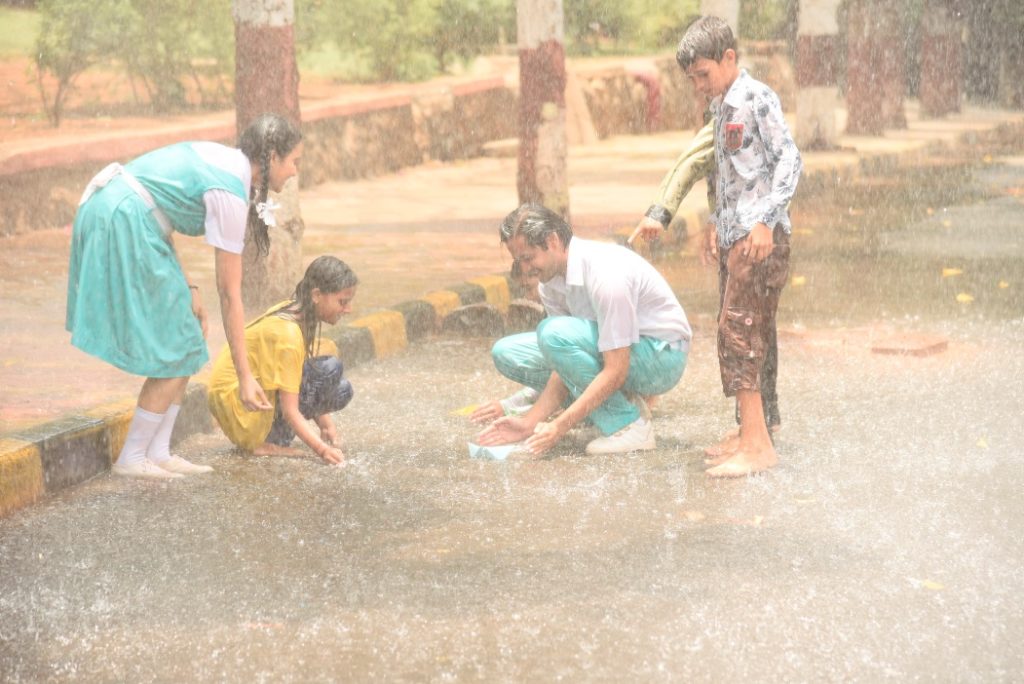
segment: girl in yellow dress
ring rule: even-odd
[[[289,446],[296,435],[315,453],[329,463],[341,465],[345,459],[330,414],[344,408],[354,396],[351,383],[343,377],[343,367],[333,342],[319,337],[321,323],[336,324],[343,314],[350,313],[358,281],[352,270],[342,261],[332,256],[320,256],[309,265],[291,300],[276,305],[245,327],[245,345],[249,366],[273,407],[272,411],[249,411],[240,403],[237,386],[238,380],[228,348],[223,350],[214,364],[208,395],[209,408],[227,437],[235,444],[257,455],[302,455],[302,451]],[[319,428],[319,436],[309,423],[312,419]]]

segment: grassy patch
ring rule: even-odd
[[[0,57],[23,56],[30,56],[35,47],[36,38],[38,34],[40,21],[39,13],[35,11],[0,7],[0,26],[4,27],[0,34]]]

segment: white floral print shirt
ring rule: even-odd
[[[745,237],[757,223],[764,223],[770,228],[780,225],[787,234],[792,230],[787,208],[796,188],[802,168],[801,157],[785,121],[778,97],[769,87],[753,78],[743,69],[726,93],[713,101],[711,107],[715,123],[714,141],[717,170],[716,188],[717,202],[711,219],[716,225],[719,244],[724,248]]]

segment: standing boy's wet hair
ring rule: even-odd
[[[699,59],[707,59],[717,62],[721,61],[727,49],[736,50],[736,40],[730,27],[726,21],[716,16],[703,16],[692,23],[687,29],[677,48],[676,58],[681,68],[685,71]]]

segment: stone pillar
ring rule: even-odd
[[[269,112],[280,115],[300,126],[298,87],[299,78],[294,45],[294,0],[232,0],[236,31],[236,78],[235,83],[236,125],[239,135],[258,115]],[[247,317],[260,313],[272,304],[290,296],[302,273],[301,239],[304,229],[298,202],[298,183],[293,178],[275,199],[283,206],[276,212],[277,226],[270,229],[271,247],[267,257],[260,256],[251,241],[247,240],[243,256],[243,299]]]
[[[701,0],[700,5],[700,11],[702,15],[716,16],[726,21],[732,29],[734,36],[739,37],[739,26],[740,0]]]
[[[519,145],[517,184],[520,203],[538,202],[568,219],[569,211],[565,90],[566,86],[563,10],[562,0],[517,0],[517,20],[520,82]]]
[[[796,75],[797,85],[795,138],[800,149],[829,149],[835,147],[837,134],[836,111],[841,105],[838,89],[836,68],[839,43],[839,29],[837,21],[837,10],[841,0],[800,0],[796,57]]]
[[[904,41],[901,35],[899,6],[889,0],[850,0],[849,5],[847,68],[847,132],[855,134],[880,135],[885,128],[906,128],[903,101],[905,86],[905,52]]]
[[[921,18],[921,66],[919,94],[922,115],[926,117],[941,117],[949,113],[960,111],[963,77],[961,25],[949,0],[928,0]]]

